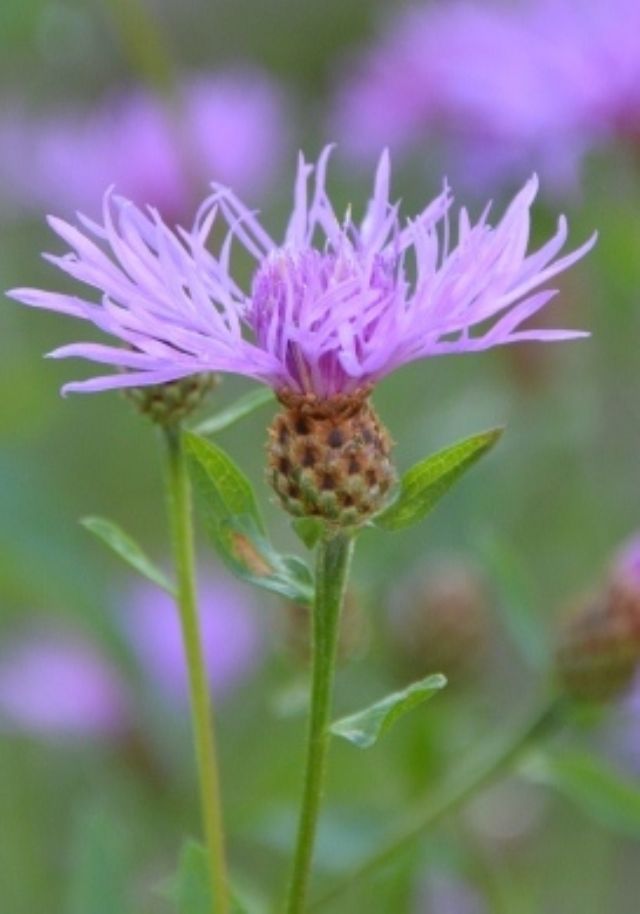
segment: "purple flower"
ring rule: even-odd
[[[475,181],[499,183],[535,168],[554,190],[571,190],[577,179],[583,155],[608,138],[640,134],[640,4],[632,0],[531,0],[517,4],[479,4],[458,0],[449,3],[416,5],[392,18],[378,42],[353,62],[338,91],[331,128],[355,157],[368,158],[385,142],[398,151],[419,153],[425,142],[443,141],[450,173]]]
[[[227,696],[255,670],[260,661],[264,646],[264,630],[249,588],[237,584],[217,568],[215,574],[201,573],[199,595],[203,646],[211,687],[218,698]],[[151,584],[142,581],[127,598],[123,607],[123,627],[143,670],[154,687],[175,702],[188,700],[188,680],[178,612],[171,597]]]
[[[51,226],[73,249],[70,254],[47,258],[70,276],[102,292],[102,304],[66,294],[19,288],[10,293],[21,302],[88,320],[126,347],[77,342],[50,353],[54,358],[73,356],[119,367],[127,372],[67,385],[66,390],[92,391],[165,382],[203,371],[234,372],[295,393],[312,393],[322,400],[367,387],[404,364],[429,356],[478,351],[523,340],[563,340],[586,335],[578,331],[529,328],[522,326],[556,294],[540,287],[581,258],[594,245],[595,236],[574,252],[556,258],[567,237],[567,221],[561,217],[556,234],[536,252],[527,255],[531,207],[539,184],[531,178],[493,227],[487,206],[475,223],[464,208],[459,211],[455,245],[450,224],[452,197],[448,187],[415,218],[400,220],[398,204],[389,200],[390,163],[386,152],[379,161],[373,193],[362,221],[337,216],[324,185],[330,147],[326,148],[314,169],[300,157],[293,209],[282,244],[273,240],[250,210],[227,188],[217,185],[201,209],[192,232],[171,233],[154,210],[145,213],[109,192],[105,197],[102,225],[81,217],[82,230],[58,219],[50,219]],[[243,290],[232,274],[231,258],[233,244],[238,241],[256,263],[249,288]],[[205,247],[220,215],[229,229],[216,255]]]
[[[272,179],[282,156],[287,132],[284,99],[278,87],[259,71],[249,70],[196,75],[180,87],[181,110],[142,87],[114,96],[89,111],[66,110],[41,118],[18,111],[0,121],[0,176],[3,195],[9,195],[16,206],[53,209],[69,213],[79,208],[94,215],[99,213],[105,187],[115,184],[121,194],[141,205],[150,204],[159,209],[165,218],[176,219],[190,212],[194,198],[213,179],[233,184],[248,192],[261,192]]]
[[[116,671],[88,641],[77,635],[45,629],[32,629],[4,642],[0,656],[0,727],[47,736],[92,737],[117,734],[126,728],[128,720],[126,691]]]
[[[414,908],[414,914],[425,914],[430,911],[436,914],[485,914],[486,907],[479,893],[459,878],[443,872],[438,872],[429,876],[424,882],[419,892]]]

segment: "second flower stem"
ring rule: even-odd
[[[199,776],[203,824],[212,886],[213,900],[212,914],[229,914],[230,906],[217,759],[215,741],[212,704],[203,651],[197,608],[190,483],[188,478],[181,429],[173,426],[166,429],[168,498],[177,585],[177,600],[187,663],[195,747]]]
[[[313,610],[311,703],[308,729],[305,777],[293,867],[286,907],[287,914],[302,914],[305,906],[322,795],[330,735],[331,705],[341,611],[353,546],[353,538],[343,533],[320,542],[317,552],[316,573],[316,592]]]

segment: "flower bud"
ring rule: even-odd
[[[297,517],[315,517],[337,527],[359,526],[383,508],[396,477],[390,458],[391,440],[368,398],[368,389],[322,401],[311,394],[301,395],[280,391],[279,398],[284,407],[276,416],[269,431],[268,453],[269,461],[269,480],[285,510]]]
[[[640,617],[637,604],[631,603],[612,585],[602,593],[585,599],[567,617],[562,626],[557,644],[555,664],[557,678],[564,692],[577,701],[606,702],[623,693],[631,683],[640,657]]]
[[[163,384],[126,388],[124,394],[135,406],[139,412],[145,415],[153,422],[159,425],[166,426],[177,424],[197,409],[218,383],[218,378],[214,373],[203,372]]]
[[[441,672],[454,680],[472,668],[486,646],[488,621],[487,595],[485,582],[473,565],[459,558],[451,558],[430,564],[391,597],[391,632],[398,652],[410,668],[411,675],[423,675],[431,671]]]

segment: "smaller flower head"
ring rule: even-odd
[[[555,665],[557,678],[563,691],[575,700],[591,702],[603,702],[616,698],[629,688],[640,659],[640,618],[637,612],[638,606],[631,606],[626,601],[618,599],[616,593],[605,590],[582,600],[564,620],[557,641]]]

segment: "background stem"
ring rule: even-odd
[[[218,769],[216,755],[212,705],[202,646],[197,609],[190,484],[187,471],[180,427],[168,427],[166,431],[167,453],[167,482],[169,509],[178,594],[177,599],[188,670],[193,731],[199,776],[203,826],[209,861],[214,903],[211,914],[229,914],[229,891],[224,843]]]
[[[458,809],[516,761],[528,748],[561,724],[564,718],[560,699],[547,704],[533,716],[527,724],[506,739],[502,738],[491,747],[483,759],[475,760],[467,772],[456,777],[403,823],[382,847],[327,891],[315,899],[308,907],[313,910],[336,898],[348,889],[354,882],[367,876],[380,867],[447,815]]]
[[[328,728],[330,723],[332,694],[340,616],[350,561],[353,549],[353,538],[342,533],[332,538],[321,542],[318,547],[316,565],[316,594],[313,612],[311,705],[308,729],[305,777],[294,861],[286,908],[287,914],[301,914],[305,905],[322,794],[328,746],[330,738]]]

